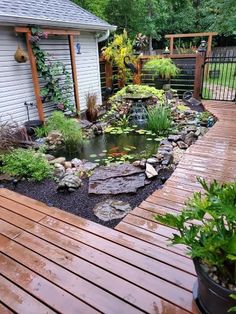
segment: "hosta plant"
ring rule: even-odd
[[[194,259],[198,259],[202,265],[204,265],[207,272],[210,277],[223,287],[235,291],[236,287],[236,182],[221,184],[216,181],[208,184],[203,179],[197,178],[203,188],[205,193],[198,192],[194,193],[193,197],[187,202],[187,207],[179,215],[167,214],[165,216],[157,215],[156,220],[164,224],[177,229],[178,233],[174,234],[171,240],[172,244],[184,244],[187,246],[189,255]]]

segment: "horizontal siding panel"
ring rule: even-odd
[[[31,71],[29,62],[22,64],[18,64],[14,59],[14,54],[19,44],[26,52],[25,35],[15,36],[14,27],[4,27],[0,26],[0,116],[4,115],[3,119],[9,120],[10,115],[18,122],[22,122],[27,120],[27,113],[24,104],[25,101],[35,103],[35,99]],[[82,32],[80,36],[75,36],[75,45],[79,42],[81,45],[81,54],[75,56],[76,60],[77,71],[81,109],[84,110],[86,106],[86,94],[90,91],[96,92],[100,102],[100,95],[101,91],[99,78],[98,61],[97,44],[94,33]],[[68,40],[67,36],[50,36],[49,39],[40,41],[40,46],[55,58],[63,62],[70,74],[71,72],[71,64]],[[44,111],[47,118],[55,108],[54,104],[50,103],[44,103]],[[30,108],[30,119],[38,119],[37,108]],[[72,100],[75,98],[72,91],[71,96]],[[40,79],[40,85],[44,84],[42,79]]]

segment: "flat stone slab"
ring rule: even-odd
[[[132,164],[125,163],[123,164],[112,164],[108,166],[102,166],[96,169],[95,170],[93,174],[90,178],[90,181],[101,180],[105,180],[110,178],[123,177],[141,173],[143,172],[143,170],[132,165]]]
[[[133,193],[137,192],[138,188],[143,187],[147,184],[146,180],[146,176],[143,172],[138,174],[121,177],[113,177],[103,180],[91,180],[92,177],[90,177],[89,184],[89,194],[112,194],[114,195],[124,193]]]
[[[102,202],[96,205],[94,209],[93,210],[94,214],[100,219],[104,221],[110,221],[110,220],[123,218],[126,214],[130,212],[132,209],[129,203],[117,200],[108,199],[108,200]]]

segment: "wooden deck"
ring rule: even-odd
[[[215,178],[221,181],[236,180],[236,150],[236,105],[231,103],[206,103],[206,107],[219,118],[219,122],[201,139],[188,149],[174,173],[161,190],[156,191],[136,208],[113,230],[45,205],[39,202],[5,189],[0,189],[0,314],[14,312],[26,314],[55,313],[107,313],[111,314],[154,313],[167,314],[198,313],[192,298],[192,287],[196,278],[192,260],[185,256],[185,249],[181,247],[169,247],[167,241],[172,234],[172,229],[156,223],[153,219],[154,213],[179,212],[183,208],[185,200],[195,191],[200,189],[195,176],[201,176],[209,180]]]

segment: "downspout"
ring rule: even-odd
[[[99,43],[105,41],[109,38],[110,34],[110,30],[107,30],[105,34],[100,37],[98,36],[101,34],[97,34],[98,42]]]

